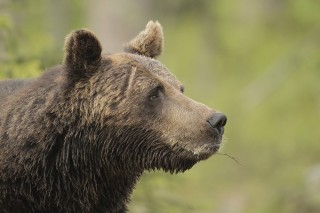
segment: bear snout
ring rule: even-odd
[[[217,132],[222,135],[224,132],[224,127],[226,124],[227,120],[227,116],[225,114],[216,112],[217,113],[213,113],[207,120],[208,125],[209,123],[209,129],[210,127],[213,131]]]

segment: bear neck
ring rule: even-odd
[[[133,189],[137,181],[143,172],[143,168],[132,163],[125,156],[125,147],[129,145],[122,139],[115,137],[116,133],[110,130],[102,134],[102,130],[98,130],[95,126],[91,127],[86,126],[76,130],[64,130],[63,133],[58,135],[53,146],[47,150],[47,160],[44,166],[44,174],[50,174],[51,178],[47,179],[46,185],[52,187],[52,197],[59,197],[64,198],[63,194],[73,195],[77,201],[87,204],[81,208],[88,208],[90,211],[95,208],[102,209],[120,209],[125,208],[126,204],[129,200]],[[54,186],[59,186],[59,189],[54,189]]]

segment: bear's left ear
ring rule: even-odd
[[[125,51],[131,53],[143,55],[149,57],[154,58],[160,55],[162,51],[163,47],[163,39],[164,41],[162,27],[159,22],[157,22],[149,21],[144,31],[141,32],[127,44],[125,46]]]
[[[100,43],[94,34],[90,31],[86,29],[80,29],[82,30],[75,31],[71,33],[66,37],[65,44],[65,50],[64,63],[68,68],[68,72],[73,76],[90,76],[97,68],[100,65],[102,49]]]

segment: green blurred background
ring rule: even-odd
[[[225,145],[221,152],[235,157],[240,160],[241,165],[224,155],[216,155],[205,161],[199,163],[183,174],[172,175],[161,172],[146,173],[137,185],[132,197],[130,212],[179,213],[256,213],[283,212],[312,213],[320,212],[320,28],[320,0],[211,0],[157,0],[137,0],[133,1],[115,0],[106,1],[102,0],[65,0],[0,0],[0,78],[28,78],[37,76],[46,69],[62,61],[64,36],[72,30],[85,27],[94,31],[101,40],[105,52],[122,52],[122,44],[128,41],[144,28],[148,20],[159,20],[164,27],[165,39],[165,51],[159,59],[185,84],[186,94],[192,98],[222,111],[228,115],[228,123],[226,129]]]

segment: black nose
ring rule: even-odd
[[[226,115],[222,113],[214,113],[207,121],[213,129],[214,128],[218,128],[216,129],[220,130],[226,125],[227,119]]]

